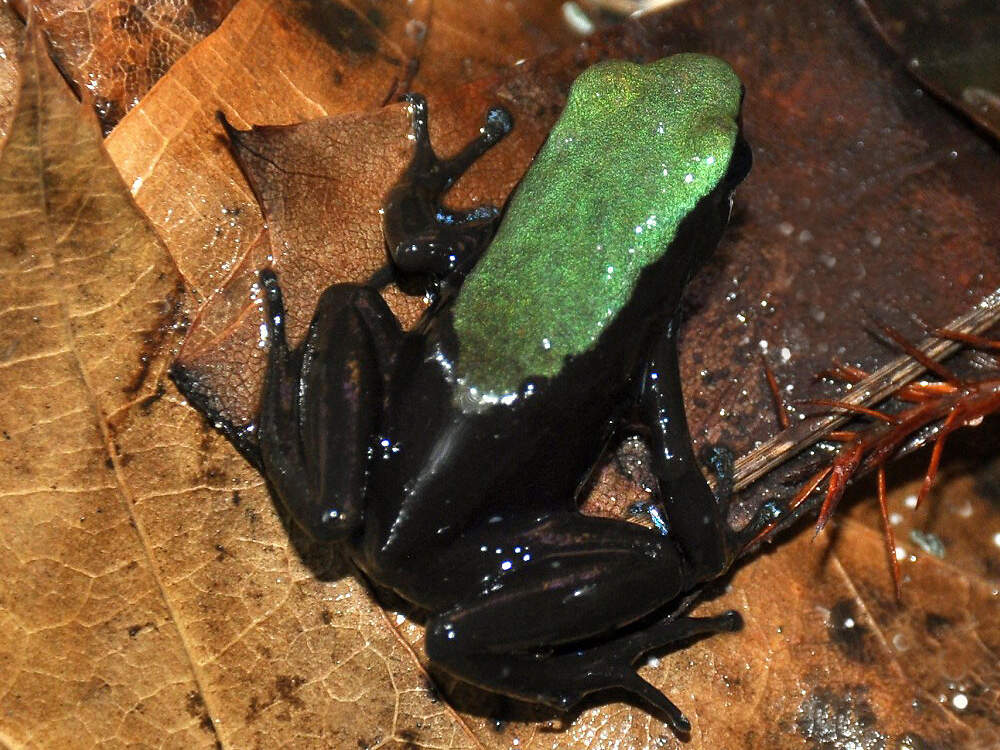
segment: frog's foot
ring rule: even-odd
[[[408,94],[404,98],[410,105],[415,149],[410,163],[385,200],[383,228],[391,259],[396,269],[404,274],[428,279],[431,290],[450,277],[459,279],[470,270],[493,235],[500,211],[495,206],[485,205],[466,210],[451,210],[442,205],[443,196],[455,181],[481,156],[512,130],[512,120],[508,111],[500,107],[490,108],[478,136],[473,139],[457,154],[447,159],[438,158],[431,145],[427,125],[428,116],[426,100],[420,94]]]
[[[739,630],[743,621],[737,612],[729,611],[715,617],[701,618],[684,617],[657,622],[645,628],[606,642],[582,648],[567,647],[555,652],[537,655],[478,655],[457,665],[454,660],[441,666],[467,680],[520,699],[541,703],[561,711],[571,710],[589,695],[611,691],[627,693],[644,709],[665,717],[677,732],[688,733],[692,727],[680,709],[657,688],[639,676],[633,665],[644,655],[700,636]],[[435,620],[428,629],[428,648],[431,649],[432,628],[442,626]]]
[[[505,108],[497,106],[489,109],[479,135],[473,139],[456,155],[447,159],[437,157],[430,142],[428,126],[428,109],[425,96],[411,92],[402,98],[410,105],[412,136],[415,141],[416,152],[407,170],[412,178],[420,180],[434,198],[440,199],[443,194],[477,159],[509,133],[513,126],[511,115]]]
[[[727,524],[724,532],[725,540],[726,567],[746,552],[748,547],[753,545],[760,535],[769,530],[788,511],[782,504],[770,502],[762,506],[744,527],[737,531],[731,530]],[[715,479],[713,493],[723,512],[727,516],[733,498],[734,453],[726,446],[719,443],[705,447],[700,456],[702,464],[708,467]]]
[[[783,504],[771,501],[764,504],[743,528],[738,531],[731,532],[730,543],[737,558],[746,552],[758,542],[766,538],[769,534],[785,517],[789,513],[789,509]]]
[[[638,675],[633,666],[644,655],[700,636],[741,630],[743,620],[736,611],[730,610],[718,616],[705,618],[682,617],[677,619],[659,622],[635,633],[584,651],[576,651],[556,658],[555,668],[584,687],[582,691],[578,688],[560,696],[558,702],[567,707],[575,706],[588,694],[605,690],[621,690],[634,697],[641,707],[667,716],[672,726],[678,731],[686,733],[690,731],[690,723],[679,709],[658,689]]]
[[[726,570],[744,549],[742,533],[733,533],[725,522],[733,497],[735,453],[723,443],[715,443],[707,446],[700,453],[699,458],[702,465],[706,467],[714,480],[712,490],[723,524],[720,536],[723,541],[723,551]]]

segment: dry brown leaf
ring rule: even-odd
[[[385,616],[335,556],[314,560],[308,569],[294,553],[260,479],[185,405],[164,378],[176,341],[179,275],[102,149],[96,120],[73,100],[35,35],[29,51],[19,114],[0,161],[4,200],[2,213],[3,313],[8,333],[0,365],[3,559],[0,619],[0,735],[16,746],[56,747],[136,745],[272,747],[276,740],[328,747],[381,742],[419,725],[426,744],[459,747],[470,743],[446,706],[431,702],[409,650],[385,623]],[[337,581],[317,580],[315,567]]]
[[[61,0],[36,0],[30,4],[37,23],[45,32],[52,46],[54,58],[65,75],[79,87],[85,87],[94,98],[102,125],[107,133],[125,115],[166,71],[195,44],[216,28],[237,0],[145,0],[135,3],[124,0],[94,0],[84,3]]]
[[[511,2],[458,2],[452,1],[434,3],[419,54],[417,71],[407,90],[426,92],[443,92],[454,89],[465,83],[507,70],[523,61],[574,43],[578,40],[563,21],[562,3],[551,0],[515,0]]]
[[[18,78],[18,68],[17,61],[24,31],[23,26],[6,2],[1,2],[0,7],[0,141],[6,135],[13,110]]]
[[[233,148],[240,150],[242,168],[259,179],[251,180],[270,229],[245,257],[222,286],[197,313],[178,359],[219,413],[238,424],[248,423],[256,413],[257,387],[262,372],[264,348],[260,344],[262,319],[259,294],[255,293],[258,269],[271,264],[281,272],[283,281],[292,280],[294,304],[299,309],[312,309],[323,289],[331,283],[367,278],[384,263],[385,251],[379,220],[380,198],[391,186],[410,147],[406,137],[408,122],[405,105],[397,104],[369,113],[337,116],[285,127],[263,127],[233,137]],[[289,321],[295,338],[301,335],[307,322],[298,317]]]
[[[22,61],[24,81],[20,101],[0,163],[0,190],[5,196],[0,213],[0,307],[5,335],[0,357],[0,466],[0,509],[3,530],[0,581],[0,700],[4,737],[17,746],[56,747],[136,742],[159,731],[179,745],[211,746],[212,726],[199,727],[199,715],[186,712],[191,696],[199,694],[198,679],[148,553],[148,541],[134,525],[134,492],[123,480],[115,433],[108,422],[150,396],[154,386],[145,376],[163,365],[147,359],[168,332],[178,295],[171,262],[141,213],[132,206],[117,172],[100,147],[100,133],[90,108],[77,104],[49,60],[36,31]]]

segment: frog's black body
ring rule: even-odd
[[[260,448],[241,446],[254,457],[293,516],[313,537],[342,541],[358,566],[374,581],[428,611],[427,648],[431,661],[450,673],[491,690],[563,708],[598,690],[622,688],[684,730],[688,723],[664,695],[637,676],[632,665],[643,653],[700,634],[738,628],[737,613],[702,619],[681,616],[677,601],[726,569],[742,543],[766,518],[738,536],[726,525],[726,502],[713,496],[692,455],[678,380],[674,325],[684,283],[717,242],[728,219],[732,190],[749,168],[749,152],[741,138],[728,177],[684,221],[664,260],[643,270],[636,293],[589,351],[571,359],[556,377],[532,382],[533,392],[508,402],[463,409],[452,372],[460,354],[450,311],[463,279],[490,238],[498,212],[489,208],[444,216],[439,197],[472,161],[505,134],[511,125],[502,110],[491,111],[482,135],[454,160],[438,162],[428,144],[423,100],[412,97],[418,148],[412,165],[386,201],[386,234],[397,269],[433,281],[438,298],[415,330],[404,333],[373,286],[338,284],[324,294],[305,340],[293,351],[286,347],[280,290],[274,274],[262,271],[272,343],[258,426]],[[586,517],[578,512],[578,496],[617,429],[636,422],[648,433],[668,535],[622,520]]]

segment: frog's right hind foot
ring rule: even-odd
[[[483,654],[454,663],[442,662],[440,654],[434,658],[444,669],[465,680],[519,699],[544,704],[560,711],[570,711],[590,695],[603,693],[623,693],[631,697],[639,707],[668,721],[677,732],[685,734],[691,730],[690,723],[681,710],[660,690],[639,676],[633,665],[647,653],[664,649],[697,637],[739,630],[743,621],[736,611],[728,611],[719,616],[703,618],[683,617],[657,622],[636,632],[596,645],[574,648],[569,646],[548,654]],[[438,623],[432,622],[428,628],[428,652],[434,648],[433,641],[440,636],[431,630]]]
[[[690,732],[691,724],[678,707],[660,690],[641,677],[633,666],[643,655],[701,636],[736,631],[742,628],[742,619],[736,611],[730,610],[718,616],[702,618],[684,617],[658,622],[633,634],[583,652],[577,657],[580,661],[576,668],[578,674],[585,673],[596,686],[576,696],[574,702],[578,702],[588,693],[609,690],[620,690],[633,697],[640,707],[652,713],[665,716],[676,731],[685,734]],[[589,677],[592,669],[597,678]]]

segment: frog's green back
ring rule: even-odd
[[[586,352],[627,301],[642,269],[660,258],[671,242],[681,221],[725,176],[738,133],[741,84],[725,61],[701,55],[681,54],[643,65],[620,61],[600,63],[582,73],[572,87],[565,110],[514,195],[492,245],[465,282],[454,307],[454,326],[459,340],[458,377],[474,394],[491,399],[515,393],[530,376],[552,377],[559,372],[566,356]]]

